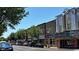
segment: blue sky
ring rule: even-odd
[[[32,25],[36,25],[46,22],[50,21],[55,19],[55,15],[56,16],[62,13],[65,9],[69,8],[71,7],[31,7],[27,8],[24,10],[29,11],[29,15],[26,17],[25,17],[21,20],[20,24],[19,24],[15,26],[16,30],[15,28],[14,30],[8,27],[8,30],[5,32],[4,32],[2,36],[6,38],[7,37],[11,34],[10,33],[18,31],[20,29],[26,29],[32,26]]]

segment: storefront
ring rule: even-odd
[[[72,31],[64,31],[66,32],[56,34],[55,38],[56,40],[56,41],[55,45],[60,48],[79,48],[79,36],[78,38],[79,34],[79,31],[78,30],[74,30]]]
[[[46,34],[46,38],[45,39],[45,35],[40,35],[39,38],[39,43],[44,44],[42,45],[46,45],[44,46],[49,48],[54,46],[55,44],[55,40],[53,36],[53,34]]]

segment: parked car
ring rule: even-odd
[[[33,42],[29,42],[28,45],[29,46],[31,47],[31,43]]]
[[[0,51],[13,51],[13,48],[11,44],[7,42],[0,42]]]
[[[35,46],[34,42],[31,42],[30,45],[31,47],[35,47]]]
[[[37,47],[43,48],[45,46],[43,44],[39,43],[37,43],[36,46]]]

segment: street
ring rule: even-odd
[[[78,51],[78,49],[62,49],[54,47],[55,48],[41,48],[33,47],[23,46],[19,46],[13,45],[14,51]]]

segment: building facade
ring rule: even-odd
[[[40,30],[42,33],[43,34],[39,35],[39,38],[42,43],[45,43],[43,44],[47,47],[49,47],[53,46],[53,41],[54,37],[53,36],[56,32],[56,27],[55,29],[56,25],[56,20],[52,20],[54,21],[49,21],[49,22],[38,25],[38,28],[39,26]]]
[[[66,10],[61,14],[56,17],[56,19],[43,24],[39,25],[40,29],[41,27],[42,35],[40,35],[41,39],[42,37],[43,39],[44,44],[48,46],[49,47],[54,46],[54,45],[60,48],[61,47],[74,47],[75,48],[79,46],[79,42],[78,44],[79,40],[78,41],[79,37],[79,8],[71,8],[73,9]]]
[[[46,25],[46,35],[48,47],[54,46],[54,40],[55,42],[54,35],[56,32],[56,20],[52,20],[54,21],[47,22]]]
[[[64,13],[64,14],[57,16],[56,23],[56,33],[57,33],[55,37],[56,41],[56,46],[59,47],[70,47],[75,48],[79,47],[79,29],[78,31],[79,27],[79,8],[71,8],[73,9],[66,10]]]

